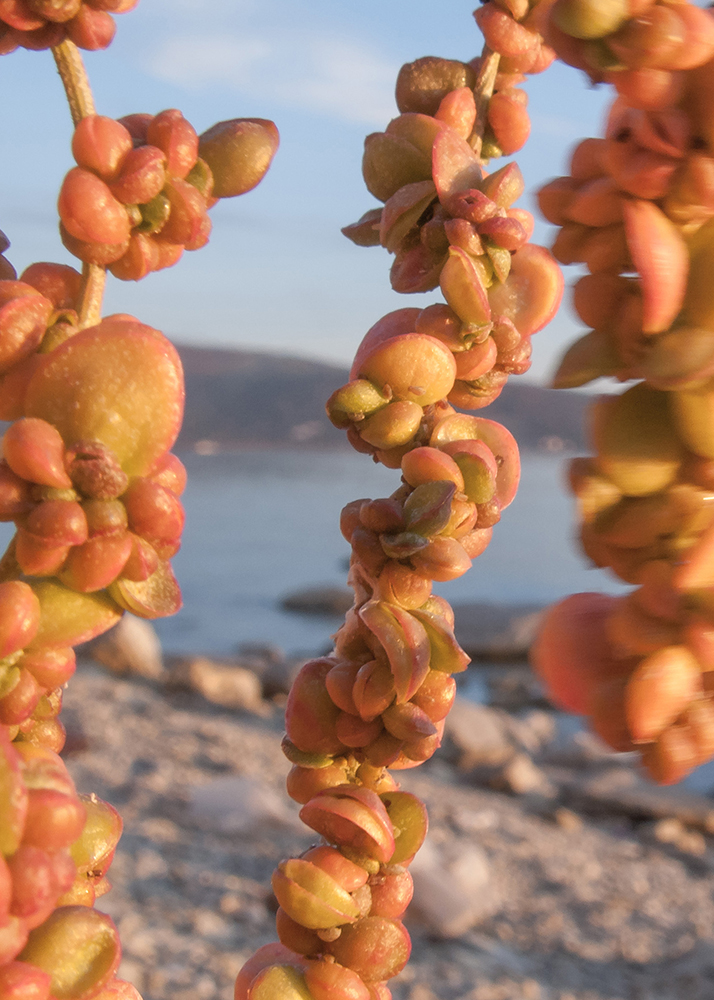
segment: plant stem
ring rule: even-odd
[[[67,38],[52,49],[55,62],[65,90],[74,126],[85,117],[96,114],[92,91],[83,61],[77,46]],[[99,265],[84,263],[82,270],[82,283],[79,310],[80,329],[97,324],[101,318],[101,310],[106,278],[106,269]]]
[[[478,157],[480,157],[487,120],[488,105],[492,97],[500,60],[500,54],[492,50],[485,44],[482,52],[479,72],[474,92],[476,107],[476,118],[473,132],[470,138],[469,143]]]
[[[76,45],[67,38],[52,49],[57,68],[64,86],[74,125],[76,126],[82,118],[96,113],[93,97],[89,81],[82,58]]]

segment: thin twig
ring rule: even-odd
[[[75,126],[85,117],[96,114],[93,95],[82,57],[76,45],[67,38],[52,49],[58,71],[63,83],[73,122]],[[82,270],[82,281],[79,312],[80,328],[96,325],[101,320],[101,311],[106,278],[106,269],[99,265],[84,263]]]
[[[474,128],[469,143],[478,157],[480,158],[487,121],[488,106],[493,93],[500,60],[500,54],[492,50],[485,44],[481,56],[479,73],[474,90],[476,106],[476,118]]]
[[[67,39],[52,48],[52,52],[65,89],[74,125],[76,126],[83,117],[96,114],[93,96],[84,64],[78,49],[74,43]]]

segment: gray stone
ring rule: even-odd
[[[251,671],[236,665],[217,662],[205,657],[194,657],[175,662],[170,679],[171,686],[186,687],[202,695],[206,700],[226,708],[246,710],[261,715],[267,714],[270,710],[263,700],[261,680]]]
[[[295,678],[306,661],[302,659],[284,659],[280,661],[269,664],[262,676],[263,691],[264,697],[273,697],[279,694],[287,695],[290,691]]]
[[[512,737],[528,754],[536,754],[552,742],[556,735],[557,728],[553,713],[541,710],[533,709],[520,716],[511,716],[506,718],[506,725]]]
[[[354,596],[352,591],[348,588],[332,586],[323,586],[307,588],[285,596],[280,603],[283,609],[311,615],[342,617],[354,602]]]
[[[223,833],[255,834],[262,830],[277,826],[288,827],[301,826],[297,817],[288,807],[284,799],[268,786],[256,779],[237,776],[217,779],[207,784],[195,787],[191,792],[191,811],[194,817]]]
[[[446,852],[438,849],[427,840],[409,868],[414,881],[414,896],[407,912],[407,920],[417,920],[432,935],[443,938],[458,938],[493,914],[496,907],[496,897],[490,881],[490,867],[487,856],[480,848],[462,842],[457,849]]]
[[[125,614],[116,626],[84,647],[83,653],[115,674],[130,674],[153,680],[161,679],[164,670],[160,640],[153,626],[147,621]]]
[[[516,750],[503,712],[457,697],[451,712],[446,719],[444,753],[463,770],[469,770],[478,766],[490,766],[503,764],[511,758]]]
[[[475,660],[525,660],[543,614],[543,607],[535,605],[492,605],[479,603],[475,604],[459,604],[454,606],[456,637],[467,653]]]
[[[584,781],[579,774],[569,779],[562,777],[559,783],[569,799],[584,811],[610,815],[618,813],[636,819],[656,819],[673,817],[686,826],[698,828],[714,834],[714,806],[711,799],[673,787],[658,787],[642,779],[632,770],[615,767]]]
[[[537,766],[527,754],[519,753],[510,760],[500,772],[494,782],[495,787],[503,788],[515,795],[536,795],[548,798],[554,798],[557,794],[556,788],[541,769]]]

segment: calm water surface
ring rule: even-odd
[[[273,452],[182,456],[189,469],[189,484],[184,499],[188,518],[182,550],[174,560],[186,604],[179,616],[156,623],[167,650],[230,653],[241,642],[272,641],[290,652],[313,652],[327,646],[336,622],[282,611],[278,604],[280,597],[304,587],[345,583],[348,548],[338,529],[339,511],[350,499],[388,495],[398,484],[398,475],[353,453]],[[548,602],[575,590],[602,589],[617,593],[618,584],[599,571],[588,569],[572,544],[572,503],[562,490],[564,458],[545,455],[525,455],[520,493],[495,529],[492,543],[464,578],[438,586],[439,592],[455,602],[480,601],[511,603]]]

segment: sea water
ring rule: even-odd
[[[339,512],[348,501],[361,497],[388,496],[399,484],[398,474],[352,452],[274,451],[182,456],[189,471],[189,484],[183,498],[187,515],[183,546],[173,563],[184,593],[184,609],[176,617],[155,623],[168,652],[200,652],[227,655],[244,643],[274,643],[289,653],[314,653],[327,648],[338,621],[281,610],[280,598],[302,589],[324,585],[345,586],[349,546],[339,532]],[[576,590],[603,590],[615,593],[622,589],[612,576],[589,568],[575,546],[572,502],[563,489],[563,471],[568,458],[544,454],[525,454],[519,495],[495,528],[491,545],[463,578],[434,588],[454,603],[482,601],[502,604],[547,603]]]

